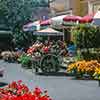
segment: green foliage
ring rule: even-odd
[[[98,27],[92,26],[88,26],[84,24],[85,25],[80,25],[75,27],[75,28],[72,29],[73,37],[74,37],[74,41],[76,44],[78,48],[88,48],[86,49],[91,48],[99,48],[100,46],[100,38],[99,40],[100,34],[100,28]]]
[[[3,24],[3,26],[8,28],[13,32],[14,36],[14,41],[17,46],[17,47],[22,46],[26,46],[25,44],[29,45],[27,44],[29,44],[31,39],[32,39],[32,35],[27,34],[29,33],[24,33],[22,32],[22,28],[24,24],[30,21],[31,21],[35,20],[33,18],[36,13],[34,12],[38,11],[36,10],[41,8],[39,7],[48,7],[48,0],[0,0],[0,24]]]
[[[49,3],[48,4],[48,0],[0,0],[0,17],[1,21],[0,19],[0,24],[6,24],[9,28],[13,29],[16,24],[23,23],[27,21],[28,19],[28,22],[31,18],[33,21],[32,17],[32,14],[38,9],[40,8],[38,7],[47,7]]]
[[[28,46],[32,43],[33,37],[32,33],[26,33],[22,31],[18,32],[17,31],[14,35],[14,40],[16,47],[20,47],[18,48],[25,47],[25,48],[30,47]]]
[[[78,48],[80,48],[81,55],[79,56],[86,60],[90,60],[97,59],[99,60],[100,59],[100,55],[99,55],[97,51],[97,53],[93,53],[91,52],[93,47],[95,51],[96,48],[100,48],[100,38],[99,40],[100,34],[100,27],[93,26],[85,24],[81,24],[83,25],[79,25],[73,28],[72,31],[73,36],[75,44],[76,44]]]
[[[27,54],[23,54],[23,56],[22,54],[18,60],[22,65],[22,66],[27,68],[31,68],[32,64],[31,61],[31,57],[26,55]]]

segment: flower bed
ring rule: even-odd
[[[99,62],[95,60],[87,61],[83,60],[85,61],[79,61],[69,65],[67,71],[69,73],[73,74],[77,77],[82,77],[80,78],[86,77],[93,78],[97,76],[98,73],[100,76],[100,74],[97,70],[99,69],[100,72],[100,63],[97,63]]]
[[[51,99],[48,95],[47,91],[42,92],[42,90],[40,88],[36,87],[35,90],[31,91],[29,89],[25,84],[23,84],[21,80],[17,82],[13,82],[5,87],[0,89],[0,100],[51,100]]]

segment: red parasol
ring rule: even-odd
[[[93,17],[89,15],[87,15],[83,17],[80,21],[80,23],[91,23],[93,21]]]
[[[79,16],[67,16],[63,18],[63,21],[67,21],[65,22],[70,21],[71,21],[75,22],[81,20],[83,18]]]

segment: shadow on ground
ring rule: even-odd
[[[3,87],[9,84],[2,82],[1,82],[0,83],[0,87]]]

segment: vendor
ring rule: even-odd
[[[76,48],[75,44],[71,41],[68,45],[67,48],[69,57],[70,56],[74,56],[76,53]]]

